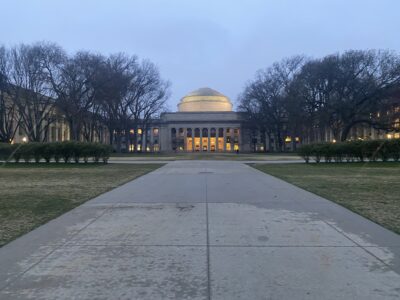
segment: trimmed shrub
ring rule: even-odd
[[[13,148],[11,144],[5,143],[0,143],[0,160],[8,160],[10,157],[13,151]]]
[[[297,153],[304,159],[306,163],[309,163],[310,158],[312,154],[312,150],[313,146],[310,144],[308,145],[303,145],[299,148]]]
[[[21,154],[21,158],[27,163],[29,163],[32,158],[33,158],[34,154],[33,149],[34,151],[35,144],[33,143],[27,143],[25,144],[20,144],[20,148],[18,150]]]
[[[398,162],[400,159],[400,140],[396,139],[397,140],[386,140],[352,141],[332,144],[326,143],[304,145],[299,149],[298,154],[307,162],[309,162],[310,155],[318,164],[323,156],[326,162],[331,162],[333,158],[337,162],[342,162],[344,159],[348,162],[356,160],[363,162],[366,158],[371,162],[379,159],[383,161],[387,161],[391,159]]]
[[[61,156],[64,162],[64,163],[68,163],[70,160],[70,158],[74,156],[75,146],[75,142],[70,141],[66,141],[61,143],[60,144],[60,150],[59,148],[60,154]]]
[[[324,144],[314,144],[312,148],[312,155],[314,160],[318,163],[320,162],[322,157],[326,155],[325,150],[326,152],[326,148],[327,149]]]
[[[97,143],[84,143],[80,142],[66,141],[67,142],[43,143],[35,143],[35,142],[20,144],[6,144],[0,143],[0,160],[6,160],[12,158],[17,162],[19,162],[21,158],[26,162],[30,162],[33,158],[38,164],[43,158],[48,164],[53,158],[57,164],[62,159],[66,164],[72,159],[78,164],[82,158],[85,163],[88,163],[91,157],[95,163],[102,161],[103,163],[107,163],[111,153],[113,152],[113,146]]]
[[[43,159],[44,159],[46,163],[49,163],[54,155],[55,147],[54,143],[44,143],[46,144],[42,144],[41,149],[41,155]]]
[[[113,147],[110,145],[100,144],[99,147],[101,147],[101,158],[102,156],[103,163],[107,164],[110,156],[113,150]]]

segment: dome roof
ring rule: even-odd
[[[201,112],[224,111],[232,111],[232,104],[229,99],[229,98],[218,92],[210,88],[201,88],[191,92],[182,98],[178,106],[178,112]]]

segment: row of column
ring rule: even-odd
[[[240,133],[239,128],[223,127],[223,136],[219,135],[220,128],[210,127],[212,128],[206,127],[201,128],[190,128],[192,133],[190,137],[187,136],[188,128],[170,128],[175,130],[175,138],[183,138],[184,144],[184,149],[187,151],[191,150],[195,152],[195,129],[199,129],[200,151],[203,151],[203,138],[206,138],[203,135],[203,130],[207,128],[207,152],[211,151],[211,138],[214,138],[214,137],[211,137],[211,129],[215,129],[215,146],[215,151],[219,151],[219,137],[223,137],[223,151],[226,152],[227,138],[227,129],[231,130],[230,131],[229,135],[233,140],[237,135],[237,141],[238,147],[240,144]],[[187,141],[188,138],[192,138],[192,149],[186,149]],[[180,136],[179,129],[183,129],[183,136]],[[230,144],[235,144],[231,139]],[[237,130],[237,134],[235,134],[235,130]],[[232,151],[232,148],[229,150]]]

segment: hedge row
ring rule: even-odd
[[[12,144],[14,145],[1,143],[0,146],[0,160],[7,160],[5,161],[13,160],[18,163],[21,159],[28,163],[33,160],[38,163],[42,160],[48,163],[53,160],[57,163],[61,161],[67,163],[72,160],[78,163],[82,160],[83,162],[88,163],[91,158],[93,162],[103,161],[102,162],[107,163],[110,155],[113,149],[108,145],[93,143],[84,143],[70,141],[66,142],[44,143],[36,143]]]
[[[362,162],[366,160],[371,161],[375,161],[379,160],[386,161],[391,159],[398,162],[400,158],[400,140],[371,140],[369,141],[353,141],[337,143],[324,143],[304,145],[298,150],[298,154],[308,163],[312,157],[318,164],[323,158],[325,162],[344,162],[360,161]]]

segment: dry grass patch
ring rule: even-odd
[[[143,164],[131,165],[116,164],[100,165],[92,164],[88,165],[62,164],[24,164],[10,164],[0,168],[0,187],[1,191],[0,202],[0,246],[17,237],[96,196],[116,187],[161,166],[161,164]]]
[[[267,165],[255,164],[254,167],[264,172],[275,176],[346,207],[355,212],[368,218],[381,225],[400,234],[400,163],[384,163],[376,162],[374,163],[308,164],[273,164]]]

